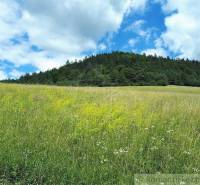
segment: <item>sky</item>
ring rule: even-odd
[[[175,58],[186,58],[200,60],[200,10],[200,0],[0,0],[0,80],[10,78],[18,78],[25,73],[29,73],[48,70],[53,68],[57,68],[65,64],[67,60],[73,61],[76,59],[81,59],[86,56],[115,51],[126,51],[150,55],[169,56]]]

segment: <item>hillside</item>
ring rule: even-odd
[[[110,54],[100,54],[96,56],[92,56],[81,61],[73,63],[68,62],[62,67],[58,69],[54,69],[49,71],[37,73],[30,75],[28,74],[24,76],[17,80],[10,80],[9,82],[21,83],[36,84],[44,84],[74,86],[122,86],[143,85],[147,86],[152,85],[173,85],[196,86],[200,86],[200,63],[197,61],[182,60],[180,59],[175,60],[168,58],[159,57],[155,56],[149,56],[130,53],[114,52]]]

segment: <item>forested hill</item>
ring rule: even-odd
[[[28,74],[24,76],[17,80],[11,80],[8,82],[31,84],[44,84],[74,86],[118,86],[141,85],[175,85],[196,86],[200,86],[200,63],[196,61],[180,60],[173,60],[169,58],[166,58],[154,56],[138,55],[138,54],[118,52],[114,52],[110,54],[100,54],[96,56],[92,56],[81,61],[73,63],[68,62],[62,67],[58,69],[54,69],[49,71],[37,73],[30,75]]]

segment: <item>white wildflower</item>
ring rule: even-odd
[[[114,150],[114,152],[112,152],[116,155],[121,154],[128,153],[128,148],[127,147],[125,148],[119,148],[118,150]]]
[[[175,131],[173,130],[168,130],[167,133],[173,133]]]
[[[200,171],[198,168],[193,168],[193,170],[195,173],[199,173]]]
[[[191,152],[189,151],[184,151],[183,153],[187,155],[191,155]]]

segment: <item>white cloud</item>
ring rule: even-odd
[[[137,44],[138,40],[133,38],[131,39],[129,39],[128,44],[130,47],[133,47]]]
[[[168,55],[168,51],[164,48],[163,47],[163,43],[162,39],[158,38],[160,39],[156,39],[154,42],[154,46],[156,47],[148,49],[147,49],[141,52],[142,54],[145,53],[146,55],[150,55],[154,56],[155,55],[165,57],[169,56]]]
[[[0,80],[4,80],[8,78],[8,76],[4,73],[6,72],[0,71]]]
[[[133,0],[132,3],[132,7],[137,10],[138,9],[139,10],[143,10],[145,8],[147,1],[148,0]]]
[[[157,36],[156,34],[157,32],[157,28],[153,27],[146,27],[147,23],[145,20],[140,19],[138,20],[137,20],[132,23],[123,30],[125,31],[132,32],[136,34],[140,39],[144,39],[146,43],[148,43],[150,39],[151,39]]]
[[[163,41],[165,47],[166,47],[172,52],[176,54],[180,57],[200,60],[200,52],[199,48],[200,42],[200,20],[199,22],[200,13],[199,8],[200,10],[200,1],[196,0],[166,0],[166,4],[162,0],[163,11],[169,14],[170,12],[172,13],[165,18],[165,23],[167,30],[162,34],[161,38]]]
[[[98,47],[100,51],[103,51],[107,49],[107,48],[106,44],[102,43],[101,44],[100,43]]]
[[[147,32],[145,31],[144,30],[143,26],[144,26],[146,22],[143,20],[137,20],[135,21],[123,30],[125,31],[129,31],[133,32],[142,37],[146,36]]]
[[[156,48],[152,49],[148,49],[143,51],[142,53],[146,53],[144,54],[149,55],[155,56],[154,55],[165,57],[167,57],[167,55],[166,51],[162,48]]]
[[[15,69],[14,69],[10,72],[9,73],[9,77],[12,79],[16,79],[23,75],[24,73],[21,72]]]
[[[82,53],[83,52],[89,50],[105,49],[106,45],[100,44],[99,46],[97,43],[105,34],[115,32],[119,29],[123,19],[131,10],[141,9],[145,7],[146,0],[88,0],[87,1],[81,0],[28,0],[24,1],[12,0],[0,0],[0,62],[7,60],[11,61],[15,66],[19,66],[27,64],[31,64],[41,70],[45,70],[62,65],[68,59],[80,58]],[[31,45],[36,45],[43,50],[35,52],[31,49]],[[17,37],[19,42],[14,44],[10,40]],[[28,40],[23,37],[25,33],[29,36]]]

